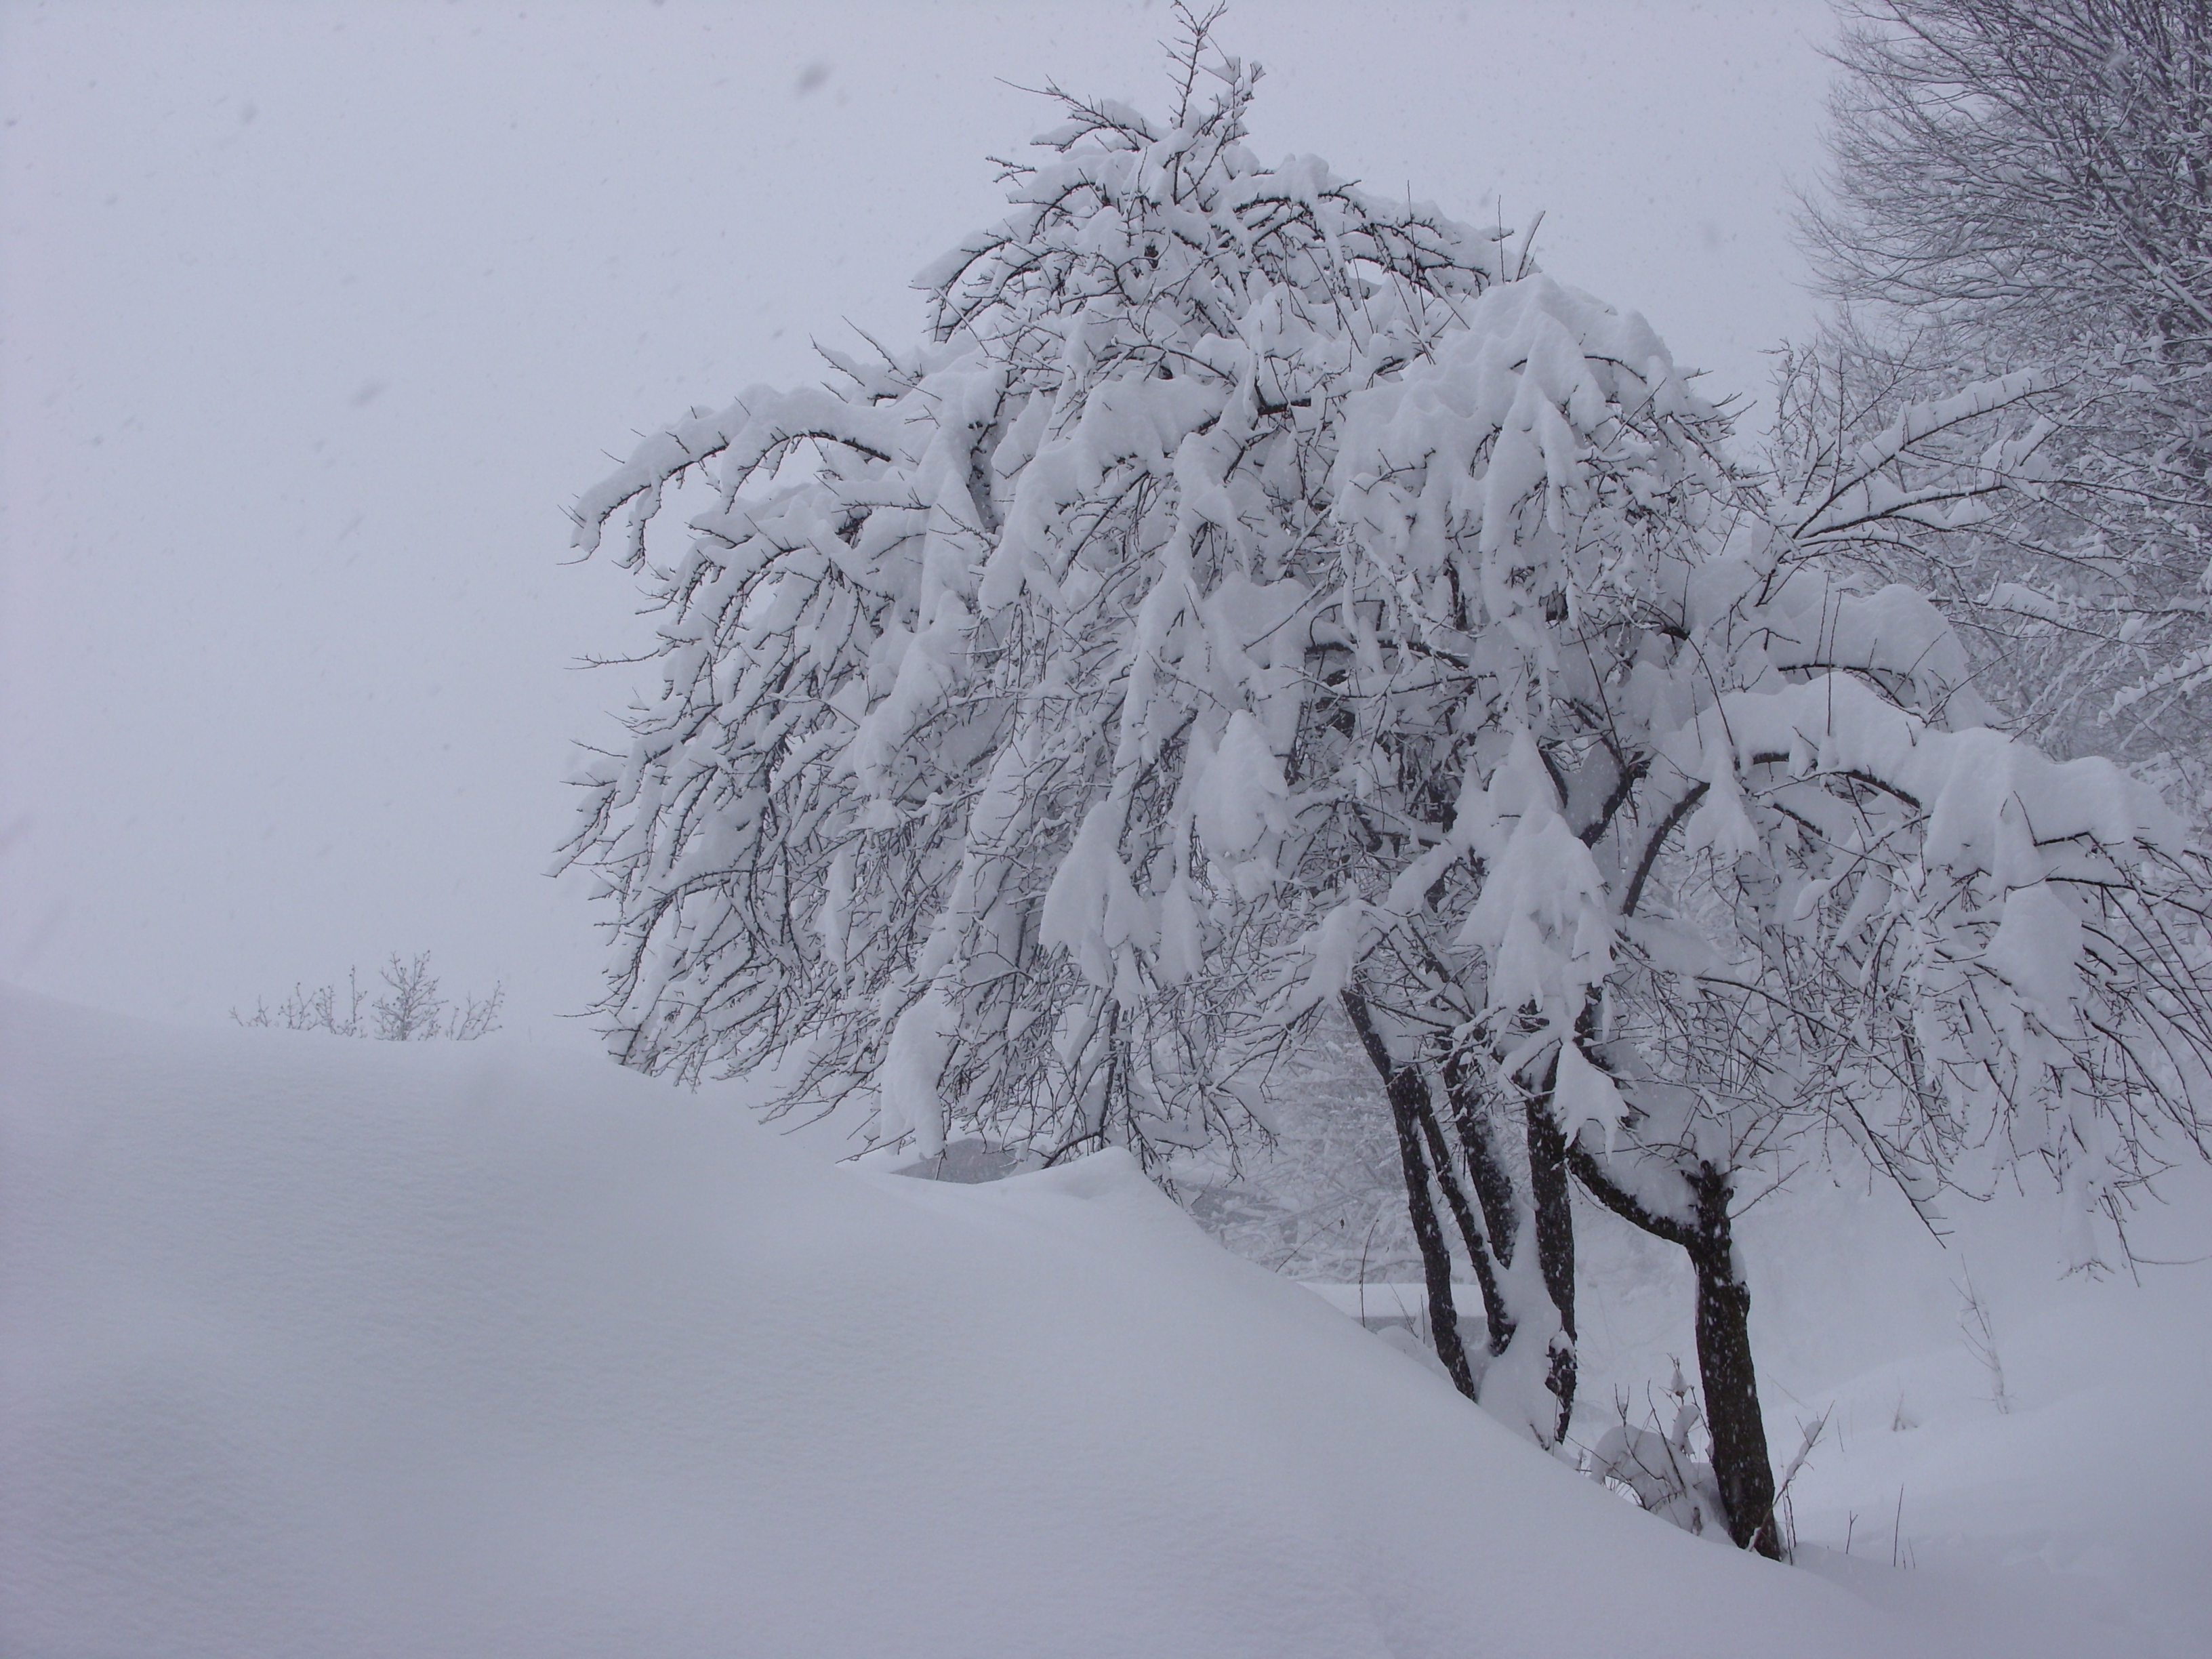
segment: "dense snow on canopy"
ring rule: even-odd
[[[803,1045],[800,1092],[817,1101],[871,1097],[885,1140],[933,1153],[948,1127],[986,1124],[1053,1152],[1114,1142],[1141,1152],[1197,1146],[1243,1124],[1254,1097],[1209,996],[1243,902],[1272,890],[1291,805],[1281,765],[1300,726],[1313,614],[1335,546],[1327,509],[1336,420],[1346,398],[1416,362],[1506,270],[1498,235],[1358,190],[1311,156],[1266,166],[1243,142],[1255,71],[1229,59],[1210,98],[1194,55],[1182,109],[1162,125],[1118,104],[1068,104],[1031,165],[1010,168],[1012,214],[924,273],[933,324],[925,344],[862,361],[830,351],[836,382],[787,392],[763,386],[658,434],[577,504],[578,544],[589,550],[627,508],[626,555],[659,599],[659,694],[634,714],[629,750],[586,762],[584,819],[568,855],[595,868],[617,910],[607,1015],[615,1050],[631,1065],[713,1074]],[[672,555],[647,538],[674,485],[706,481],[719,498]]]
[[[832,385],[749,392],[658,434],[577,504],[577,544],[592,549],[613,524],[658,602],[659,694],[633,712],[629,749],[586,757],[582,820],[565,856],[594,869],[612,913],[607,1030],[626,1063],[699,1078],[785,1059],[793,1101],[862,1103],[882,1144],[934,1156],[950,1132],[1020,1141],[1045,1160],[1118,1143],[1150,1162],[1242,1133],[1289,1024],[1325,999],[1357,994],[1395,1064],[1449,1063],[1494,1101],[1535,1095],[1596,1180],[1666,1228],[1692,1225],[1691,1171],[1729,1171],[1828,1127],[1922,1200],[2038,1158],[2094,1214],[2203,1133],[2191,1097],[2212,1086],[2203,868],[2154,793],[2095,760],[2057,765],[1990,722],[1958,637],[1925,596],[1869,575],[1863,545],[1887,524],[1969,519],[2033,458],[2033,374],[1994,380],[1913,408],[1817,481],[1765,478],[1731,459],[1729,427],[1642,319],[1534,271],[1504,237],[1358,191],[1311,156],[1265,165],[1242,142],[1257,71],[1229,58],[1201,72],[1199,30],[1172,121],[1076,100],[1009,179],[1011,215],[924,272],[933,326],[920,349],[830,358]],[[685,526],[659,519],[687,479],[713,493]],[[1957,437],[2019,408],[2021,422],[1961,457]]]
[[[1573,1189],[1689,1255],[1697,1271],[1698,1365],[1718,1490],[1735,1541],[1779,1556],[1781,1524],[1733,1223],[1756,1195],[1808,1164],[1871,1169],[1939,1226],[1950,1200],[2035,1181],[2068,1194],[2076,1265],[2121,1260],[2130,1207],[2165,1170],[2212,1152],[2212,879],[2168,804],[2107,761],[2045,757],[1977,694],[1962,641],[1929,596],[1887,579],[1879,550],[1905,530],[1965,526],[2040,476],[2033,373],[1948,390],[1812,470],[1754,469],[1735,455],[1729,422],[1641,317],[1537,271],[1509,236],[1363,191],[1311,156],[1266,164],[1243,142],[1258,69],[1210,52],[1211,17],[1186,13],[1170,118],[1053,93],[1064,119],[1006,172],[1010,212],[923,273],[931,325],[919,348],[828,357],[829,385],[750,392],[654,434],[576,506],[580,548],[617,532],[653,602],[659,684],[629,714],[629,744],[586,758],[580,820],[562,858],[596,874],[612,948],[602,1027],[625,1064],[694,1079],[779,1073],[774,1110],[860,1121],[884,1157],[926,1160],[978,1139],[1044,1165],[1119,1146],[1154,1172],[1265,1146],[1289,1058],[1326,1018],[1348,1020],[1388,1097],[1439,1358],[1460,1390],[1548,1447],[1571,1431],[1577,1384]],[[1462,1338],[1455,1261],[1475,1279],[1484,1328]]]
[[[9,993],[0,1051],[0,1630],[22,1659],[155,1654],[227,1659],[848,1654],[1227,1656],[1862,1655],[2017,1655],[2183,1653],[2212,1623],[2179,1572],[2148,1599],[2144,1572],[2202,1544],[2208,1371],[2202,1278],[2179,1299],[2044,1298],[2060,1322],[2008,1337],[2014,1415],[1978,1403],[1972,1362],[1908,1354],[1852,1382],[1850,1356],[1893,1352],[1897,1286],[1832,1285],[1774,1322],[1779,1375],[1826,1381],[1839,1425],[1802,1487],[1848,1580],[1899,1613],[1644,1516],[1461,1401],[1443,1379],[1295,1285],[1221,1253],[1116,1152],[993,1186],[961,1188],[837,1168],[763,1129],[714,1091],[691,1097],[584,1057],[490,1039],[466,1049],[142,1025]],[[1903,1544],[1918,1571],[1891,1572],[1891,1506],[1903,1482]]]

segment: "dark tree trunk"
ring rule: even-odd
[[[1549,1079],[1545,1091],[1528,1098],[1525,1110],[1530,1188],[1539,1267],[1548,1293],[1558,1311],[1565,1340],[1553,1349],[1546,1382],[1559,1401],[1557,1439],[1565,1437],[1571,1413],[1577,1382],[1574,1233],[1565,1139],[1551,1109]]]
[[[1454,1170],[1449,1146],[1425,1086],[1419,1120],[1435,1178],[1456,1222],[1474,1268],[1485,1304],[1490,1356],[1503,1354],[1516,1328],[1505,1309],[1495,1261],[1488,1242]]]
[[[1482,1277],[1492,1356],[1504,1353],[1518,1326],[1518,1313],[1508,1304],[1498,1273],[1511,1267],[1520,1225],[1512,1175],[1496,1139],[1475,1079],[1455,1053],[1447,1051],[1440,1062],[1453,1128],[1462,1151],[1480,1212],[1488,1251],[1490,1269]]]
[[[1410,1218],[1422,1257],[1434,1348],[1456,1388],[1472,1401],[1477,1398],[1477,1389],[1459,1328],[1452,1279],[1452,1258],[1435,1209],[1418,1120],[1426,1087],[1415,1066],[1406,1066],[1392,1074],[1389,1091],[1407,1189]]]
[[[1475,1265],[1475,1281],[1482,1289],[1482,1316],[1489,1328],[1489,1351],[1495,1359],[1513,1339],[1513,1323],[1505,1316],[1504,1291],[1498,1282],[1498,1262],[1491,1255],[1491,1240],[1482,1237],[1482,1227],[1451,1164],[1451,1145],[1436,1115],[1436,1099],[1424,1083],[1420,1102],[1420,1136],[1429,1150],[1429,1167],[1453,1219],[1460,1224],[1460,1243],[1467,1246],[1467,1259]]]
[[[1639,1199],[1612,1181],[1596,1158],[1569,1142],[1565,1152],[1573,1174],[1596,1200],[1645,1231],[1680,1246],[1690,1257],[1697,1283],[1696,1340],[1705,1415],[1712,1439],[1714,1468],[1731,1537],[1737,1545],[1775,1559],[1782,1554],[1774,1514],[1777,1491],[1759,1400],[1748,1329],[1750,1295],[1734,1260],[1729,1173],[1702,1164],[1696,1173],[1680,1171],[1691,1191],[1696,1218],[1694,1226],[1648,1208]]]
[[[1497,1143],[1487,1113],[1484,1110],[1480,1083],[1456,1054],[1447,1053],[1441,1063],[1454,1127],[1464,1152],[1473,1185],[1495,1257],[1500,1267],[1510,1267],[1514,1258],[1520,1222],[1510,1170]]]
[[[1554,1439],[1565,1435],[1576,1389],[1575,1249],[1565,1142],[1550,1111],[1547,1092],[1528,1099],[1524,1112],[1534,1234],[1540,1271],[1567,1340],[1553,1352],[1546,1383],[1559,1402]],[[1500,1267],[1510,1267],[1520,1226],[1511,1173],[1499,1152],[1477,1081],[1456,1057],[1446,1055],[1443,1067],[1452,1115]],[[1493,1352],[1502,1352],[1519,1322],[1513,1310],[1501,1307],[1502,1321],[1492,1321]]]
[[[1712,1440],[1714,1468],[1733,1541],[1772,1559],[1781,1555],[1774,1514],[1778,1494],[1758,1395],[1748,1328],[1750,1295],[1734,1260],[1728,1178],[1707,1164],[1696,1182],[1699,1228],[1690,1254],[1697,1279],[1696,1340],[1706,1418]]]
[[[1424,1264],[1432,1338],[1437,1355],[1457,1389],[1472,1401],[1476,1396],[1475,1382],[1459,1331],[1452,1286],[1450,1253],[1437,1214],[1423,1144],[1422,1117],[1432,1111],[1430,1091],[1417,1064],[1396,1065],[1375,1026],[1364,997],[1349,988],[1342,994],[1343,1005],[1370,1060],[1382,1077],[1393,1115],[1407,1189],[1410,1218]]]

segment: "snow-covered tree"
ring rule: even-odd
[[[1943,1184],[1987,1177],[1987,1154],[2046,1159],[2094,1211],[2156,1170],[2160,1130],[2201,1148],[2212,1023],[2207,1017],[2200,874],[2157,794],[2100,760],[2057,763],[1986,724],[1958,637],[1923,595],[1863,582],[1858,549],[1870,523],[1955,518],[2023,466],[2041,434],[2035,423],[1960,462],[1952,435],[2033,393],[2033,379],[1986,385],[1911,410],[1817,489],[1772,487],[1729,465],[1718,419],[1683,384],[1642,322],[1534,276],[1491,291],[1468,308],[1467,328],[1347,410],[1334,511],[1347,533],[1343,640],[1316,639],[1328,720],[1307,726],[1336,770],[1307,809],[1346,826],[1311,843],[1340,893],[1287,980],[1294,1004],[1351,993],[1400,1067],[1432,1060],[1478,1193],[1500,1120],[1519,1120],[1540,1267],[1572,1260],[1571,1239],[1544,1248],[1545,1167],[1562,1162],[1600,1203],[1686,1251],[1697,1275],[1698,1352],[1717,1475],[1736,1541],[1771,1548],[1773,1486],[1755,1392],[1734,1212],[1822,1136],[1856,1148],[1929,1206]],[[1530,1421],[1533,1346],[1504,1384]],[[1542,1375],[1559,1396],[1571,1376],[1557,1357]]]
[[[1070,99],[1040,164],[1011,169],[1014,214],[927,273],[932,337],[797,393],[760,390],[656,436],[579,507],[583,547],[628,503],[628,557],[661,595],[659,695],[633,715],[630,750],[592,760],[573,859],[597,868],[617,915],[608,1029],[626,1062],[690,1075],[785,1059],[792,1103],[866,1102],[880,1142],[934,1152],[951,1124],[1022,1141],[1046,1158],[1113,1141],[1153,1159],[1245,1128],[1270,1057],[1333,1002],[1383,1080],[1440,1357],[1464,1391],[1547,1443],[1564,1432],[1575,1379],[1571,1182],[1690,1258],[1715,1480],[1735,1541],[1772,1550],[1774,1488],[1753,1377],[1735,1213],[1802,1158],[1867,1157],[1931,1210],[1941,1190],[2040,1158],[2094,1211],[2113,1211],[2173,1144],[2201,1146],[2211,1045],[2198,871],[2156,793],[2100,760],[2059,763],[1987,724],[1959,637],[1924,594],[1868,575],[1878,526],[1956,526],[2033,471],[2032,375],[1917,404],[1820,471],[1771,481],[1729,459],[1727,428],[1644,323],[1504,258],[1503,238],[1363,194],[1310,158],[1262,167],[1240,141],[1256,70],[1225,59],[1200,97],[1206,19],[1190,19],[1173,123]],[[673,558],[647,545],[666,490],[696,471],[718,492]],[[1455,1250],[1483,1288],[1484,1335],[1468,1345],[1450,1294]]]
[[[1976,653],[1984,688],[2021,731],[2074,752],[2107,750],[2165,764],[2199,790],[2205,780],[2212,638],[2203,581],[2212,555],[2212,9],[2188,0],[1852,0],[1842,6],[1827,188],[1809,207],[1805,227],[1823,285],[1841,311],[1820,342],[1793,360],[1784,411],[1798,447],[1850,447],[1888,424],[1900,407],[1961,380],[2039,368],[2046,388],[2043,487],[2012,496],[1964,536],[1903,532],[1890,543],[1891,568],[1931,591]]]
[[[804,1051],[794,1099],[823,1104],[866,1091],[883,1141],[935,1150],[949,1120],[1059,1154],[1118,1140],[1146,1156],[1235,1133],[1255,1100],[1249,1053],[1224,1031],[1216,959],[1247,898],[1273,881],[1269,851],[1286,827],[1270,784],[1304,708],[1308,614],[1334,556],[1326,489],[1341,403],[1419,356],[1498,273],[1498,238],[1356,190],[1309,157],[1265,167],[1242,143],[1257,66],[1202,64],[1206,20],[1189,17],[1172,123],[1066,96],[1043,161],[1008,168],[1013,214],[926,272],[930,340],[864,362],[828,351],[839,382],[787,393],[760,388],[653,439],[578,508],[580,546],[629,503],[628,558],[661,595],[661,693],[634,716],[632,750],[586,766],[587,811],[568,855],[598,868],[617,906],[617,968],[605,1009],[626,1062],[692,1076]],[[681,556],[656,562],[646,538],[669,486],[696,472],[720,493]]]

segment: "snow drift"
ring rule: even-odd
[[[594,1060],[501,1044],[408,1047],[271,1033],[164,1030],[10,994],[0,1004],[5,1109],[0,1232],[0,1626],[14,1656],[432,1656],[1254,1655],[1850,1655],[1901,1650],[1887,1618],[1829,1584],[1687,1537],[1610,1498],[1467,1407],[1445,1382],[1297,1287],[1222,1253],[1116,1153],[982,1188],[838,1169],[777,1139],[726,1095],[686,1096]]]

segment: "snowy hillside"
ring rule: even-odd
[[[166,1030],[13,994],[4,1000],[4,1162],[0,1200],[0,1631],[20,1659],[88,1656],[856,1656],[1848,1655],[1976,1650],[1935,1528],[1978,1526],[1972,1480],[1954,1478],[1940,1516],[1910,1481],[1904,1530],[1919,1542],[1919,1574],[1888,1571],[1890,1516],[1862,1515],[1849,1571],[1901,1619],[1806,1572],[1759,1562],[1647,1518],[1491,1424],[1435,1375],[1300,1289],[1221,1252],[1115,1153],[984,1187],[840,1170],[756,1127],[728,1091],[689,1096],[584,1056],[504,1045],[380,1045],[280,1033]],[[1799,1517],[1875,1503],[1898,1470],[1866,1461],[1911,1437],[1869,1423],[1901,1389],[1960,1468],[2064,1437],[2081,1462],[2112,1412],[2078,1387],[2040,1410],[2045,1374],[2024,1354],[2021,1412],[1947,1431],[1973,1385],[1901,1367],[1859,1389],[1844,1465],[1804,1486]],[[2206,1339],[2168,1331],[2175,1370],[2128,1395],[2144,1413],[2125,1443],[2172,1452],[2161,1560],[2202,1554]],[[1990,1584],[2023,1583],[2017,1562],[1966,1543],[1952,1552]],[[2121,1607],[2106,1653],[2169,1652]],[[2107,1581],[2124,1589],[2142,1565],[2124,1537],[2103,1547]],[[2051,1558],[2033,1573],[2059,1601],[2081,1563]],[[2187,1592],[2175,1590],[2167,1639],[2186,1638]]]

